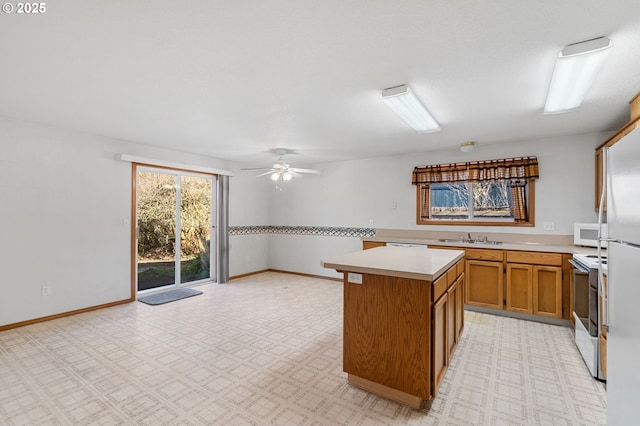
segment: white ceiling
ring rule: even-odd
[[[0,115],[49,124],[122,139],[256,165],[269,164],[277,156],[266,151],[281,146],[298,152],[288,160],[296,165],[452,148],[469,139],[484,144],[613,130],[628,121],[628,102],[640,89],[640,0],[505,0],[483,1],[451,0],[356,0],[118,1],[49,1],[43,15],[0,15]],[[576,112],[543,116],[542,110],[556,55],[565,45],[601,36],[610,36],[614,44],[609,59],[582,106]],[[442,132],[416,135],[379,100],[382,88],[408,83],[441,125]]]

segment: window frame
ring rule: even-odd
[[[527,185],[526,189],[527,199],[527,216],[528,220],[519,222],[502,220],[498,221],[485,220],[453,219],[422,219],[421,214],[421,207],[423,203],[422,194],[424,188],[431,185],[423,183],[416,185],[416,225],[463,225],[486,226],[502,226],[525,227],[535,227],[535,179],[527,179]],[[428,211],[431,212],[431,205],[429,199]],[[431,190],[428,189],[430,199]]]

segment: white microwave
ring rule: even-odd
[[[607,223],[600,225],[597,223],[574,223],[574,244],[576,245],[594,247],[598,247],[598,241],[599,237],[607,239],[608,233]],[[599,235],[599,229],[601,225],[602,235]],[[602,247],[606,247],[605,243]]]

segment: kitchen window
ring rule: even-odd
[[[417,187],[417,224],[455,224],[529,226],[534,226],[534,183],[538,176],[538,165],[536,156],[522,158],[495,160],[415,167],[412,181]]]

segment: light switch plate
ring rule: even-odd
[[[357,284],[362,284],[362,274],[354,273],[349,272],[348,275],[347,279],[348,283]]]

